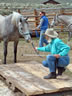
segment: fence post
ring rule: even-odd
[[[63,15],[64,15],[64,8],[61,8],[60,10],[60,14]],[[62,23],[61,28],[61,32],[63,32],[64,25]]]
[[[64,15],[64,8],[61,8],[60,10],[60,14],[63,15]]]
[[[34,9],[34,13],[35,19],[35,27],[39,26],[38,25],[39,18],[38,17],[38,13],[36,9]]]

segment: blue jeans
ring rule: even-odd
[[[50,72],[55,72],[55,64],[56,58],[52,55],[48,55],[46,59],[47,60],[42,61],[43,66],[47,67],[47,69],[48,67]],[[60,58],[58,58],[58,61],[56,65],[56,69],[58,67],[65,67],[69,64],[70,60],[69,56],[68,55],[66,56],[60,56]]]
[[[45,30],[41,30],[40,35],[39,46],[39,47],[43,47],[43,43],[45,43],[47,46],[48,43],[46,39],[45,38],[45,34],[44,36]]]

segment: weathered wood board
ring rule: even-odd
[[[18,89],[26,95],[30,96],[32,95],[45,94],[45,93],[47,94],[52,93],[65,91],[70,90],[72,90],[72,80],[69,76],[65,75],[57,77],[57,79],[45,80],[44,81],[43,76],[47,75],[49,72],[49,70],[41,65],[40,63],[36,62],[30,62],[26,63],[20,63],[5,65],[1,65],[0,68],[0,75],[5,78],[5,79],[8,84],[15,89],[16,88]]]
[[[72,64],[68,64],[70,65],[66,67],[70,70],[68,71],[71,71],[72,73]]]

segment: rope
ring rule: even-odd
[[[31,42],[33,48],[36,53],[39,57],[43,58],[38,52],[35,48],[34,44],[35,43]]]

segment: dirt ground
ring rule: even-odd
[[[34,60],[32,61],[37,61],[41,63],[43,59],[44,60],[46,57],[46,55],[51,54],[47,52],[40,52],[38,53],[44,57],[42,58],[41,58],[38,56],[37,55],[34,50],[31,44],[24,41],[26,40],[22,39],[24,38],[20,39],[18,46],[17,55],[17,62],[24,62],[28,61],[26,62],[30,61]],[[8,49],[7,60],[7,64],[13,64],[14,62],[13,63],[14,57],[14,51],[13,53],[14,49],[13,42],[9,42],[8,45]],[[3,64],[3,40],[0,44],[0,64]],[[33,38],[33,43],[34,41],[35,46],[38,46],[39,38]],[[71,53],[72,55],[72,51],[71,49],[69,54],[71,59],[70,58],[70,63],[72,63],[72,57]],[[66,44],[66,39],[64,39],[63,40]],[[63,36],[60,37],[62,38],[65,36],[61,37]]]
[[[40,52],[38,53],[44,57],[42,58],[41,58],[38,56],[36,54],[30,43],[25,42],[24,39],[20,39],[18,46],[17,59],[18,64],[19,62],[23,62],[36,61],[41,63],[43,59],[44,60],[46,57],[46,55],[50,54],[45,52]],[[14,93],[8,89],[8,88],[0,79],[0,87],[1,91],[0,92],[0,96],[14,96]],[[9,42],[8,47],[7,63],[8,64],[14,64],[13,60],[14,56],[13,51],[13,42]],[[3,63],[3,40],[0,44],[0,65],[4,64]],[[35,46],[38,46],[39,38],[33,38],[33,43],[34,41]],[[72,55],[72,51],[71,49],[69,54],[70,56],[70,63],[72,63],[72,57],[71,53]],[[65,73],[66,74],[70,75],[72,78],[72,73],[67,70]],[[6,91],[4,92],[3,88],[6,88]],[[65,42],[67,41],[63,39]],[[8,95],[5,94],[6,92],[7,94]]]
[[[24,39],[21,39],[19,42],[18,47],[17,58],[17,62],[24,62],[28,61],[26,62],[31,61],[33,60],[34,62],[34,60],[37,61],[41,62],[44,57],[45,59],[45,56],[43,56],[43,58],[38,57],[35,52],[31,44],[24,41]],[[7,61],[7,64],[11,64],[15,62],[13,62],[14,57],[14,53],[13,50],[14,50],[13,46],[13,42],[9,42],[8,47]],[[3,64],[3,42],[1,42],[0,45],[0,64]],[[34,40],[33,38],[33,41],[36,47],[37,45],[38,47],[38,40],[36,39]],[[42,55],[46,55],[49,53],[42,52],[38,52]]]

